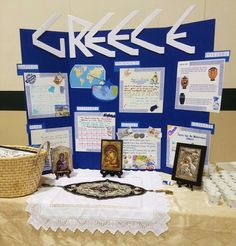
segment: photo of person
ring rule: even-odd
[[[218,69],[216,67],[212,67],[208,69],[208,75],[210,79],[210,81],[215,81],[216,78],[218,74]]]

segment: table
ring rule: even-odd
[[[113,234],[107,231],[103,233],[97,231],[93,234],[87,231],[83,232],[77,231],[73,232],[68,230],[64,232],[59,229],[56,233],[50,229],[46,232],[44,229],[36,230],[26,222],[30,216],[25,211],[27,197],[8,199],[0,199],[0,246],[12,245],[89,245],[152,245],[204,245],[213,246],[222,245],[226,246],[235,245],[236,239],[236,209],[232,209],[223,204],[219,206],[209,204],[206,193],[200,190],[196,190],[192,191],[185,187],[178,188],[177,186],[165,186],[174,192],[174,196],[168,196],[170,204],[170,210],[169,212],[171,219],[168,224],[169,230],[157,237],[154,233],[149,232],[145,235],[138,233],[135,236],[130,233],[123,234],[119,232]],[[162,174],[165,180],[171,177],[166,174]]]

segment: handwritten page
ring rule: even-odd
[[[175,108],[178,109],[199,111],[214,112],[220,112],[222,93],[224,70],[224,59],[215,59],[213,60],[184,61],[178,63],[176,89]]]
[[[132,133],[130,130],[119,128],[117,134],[122,141],[123,139],[123,168],[128,169],[147,169],[151,170],[160,168],[161,140],[161,128],[138,128],[132,129]]]
[[[163,109],[164,84],[164,76],[165,68],[152,67],[154,68],[130,68],[120,69],[120,97],[119,108],[120,112],[145,113],[162,113]]]
[[[29,119],[38,118],[56,117],[60,117],[69,116],[69,104],[68,85],[67,74],[55,73],[24,73],[24,78],[26,95],[28,112]]]
[[[166,166],[172,168],[174,163],[175,154],[176,148],[176,146],[178,142],[180,143],[193,144],[207,146],[206,158],[205,159],[205,164],[208,164],[209,158],[210,148],[210,144],[211,132],[208,130],[199,129],[193,128],[182,127],[178,126],[168,125],[167,128],[167,151]]]
[[[107,112],[75,112],[75,135],[76,147],[76,151],[89,152],[101,152],[101,139],[115,139],[115,113]]]

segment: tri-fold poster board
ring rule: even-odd
[[[20,29],[22,63],[37,69],[25,70],[23,74],[27,106],[27,126],[30,144],[37,145],[49,139],[52,147],[62,145],[72,149],[74,168],[100,169],[101,139],[118,139],[123,140],[123,168],[130,169],[136,169],[161,170],[167,172],[172,172],[175,150],[177,142],[198,144],[207,146],[207,156],[206,163],[208,162],[210,145],[209,112],[219,112],[220,108],[223,83],[224,59],[205,59],[206,52],[214,52],[214,36],[215,20],[208,20],[181,25],[176,32],[186,32],[186,37],[174,40],[187,46],[196,48],[194,52],[187,52],[179,46],[166,44],[167,35],[171,28],[145,28],[138,36],[146,45],[140,46],[126,40],[119,42],[133,50],[139,51],[134,55],[110,45],[105,41],[94,44],[102,49],[113,52],[113,56],[105,55],[97,48],[89,51],[92,55],[87,55],[79,48],[75,49],[74,57],[70,57],[71,46],[69,50],[70,39],[67,32],[47,31],[38,39],[43,43],[55,49],[60,49],[59,39],[65,39],[65,57],[59,57],[35,45],[32,37],[36,30]],[[164,46],[164,52],[158,53],[149,47],[154,46]],[[97,31],[97,37],[109,37],[109,31]],[[121,34],[132,36],[133,29],[120,30]],[[197,123],[193,128],[193,122]]]

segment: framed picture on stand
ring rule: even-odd
[[[123,141],[121,140],[101,140],[101,164],[100,171],[104,178],[107,174],[110,174],[112,176],[116,175],[119,177],[121,177],[122,173],[122,161],[123,145]]]
[[[207,146],[189,144],[181,143],[177,143],[173,169],[172,175],[172,179],[177,181],[178,186],[185,184],[193,189],[193,185],[200,186],[201,186],[201,182],[202,178],[204,164]]]
[[[72,157],[72,153],[71,149],[65,146],[59,146],[55,148],[54,147],[51,151],[52,163],[52,170],[55,175],[56,175],[56,179],[65,175],[69,178],[71,173],[73,170]]]

